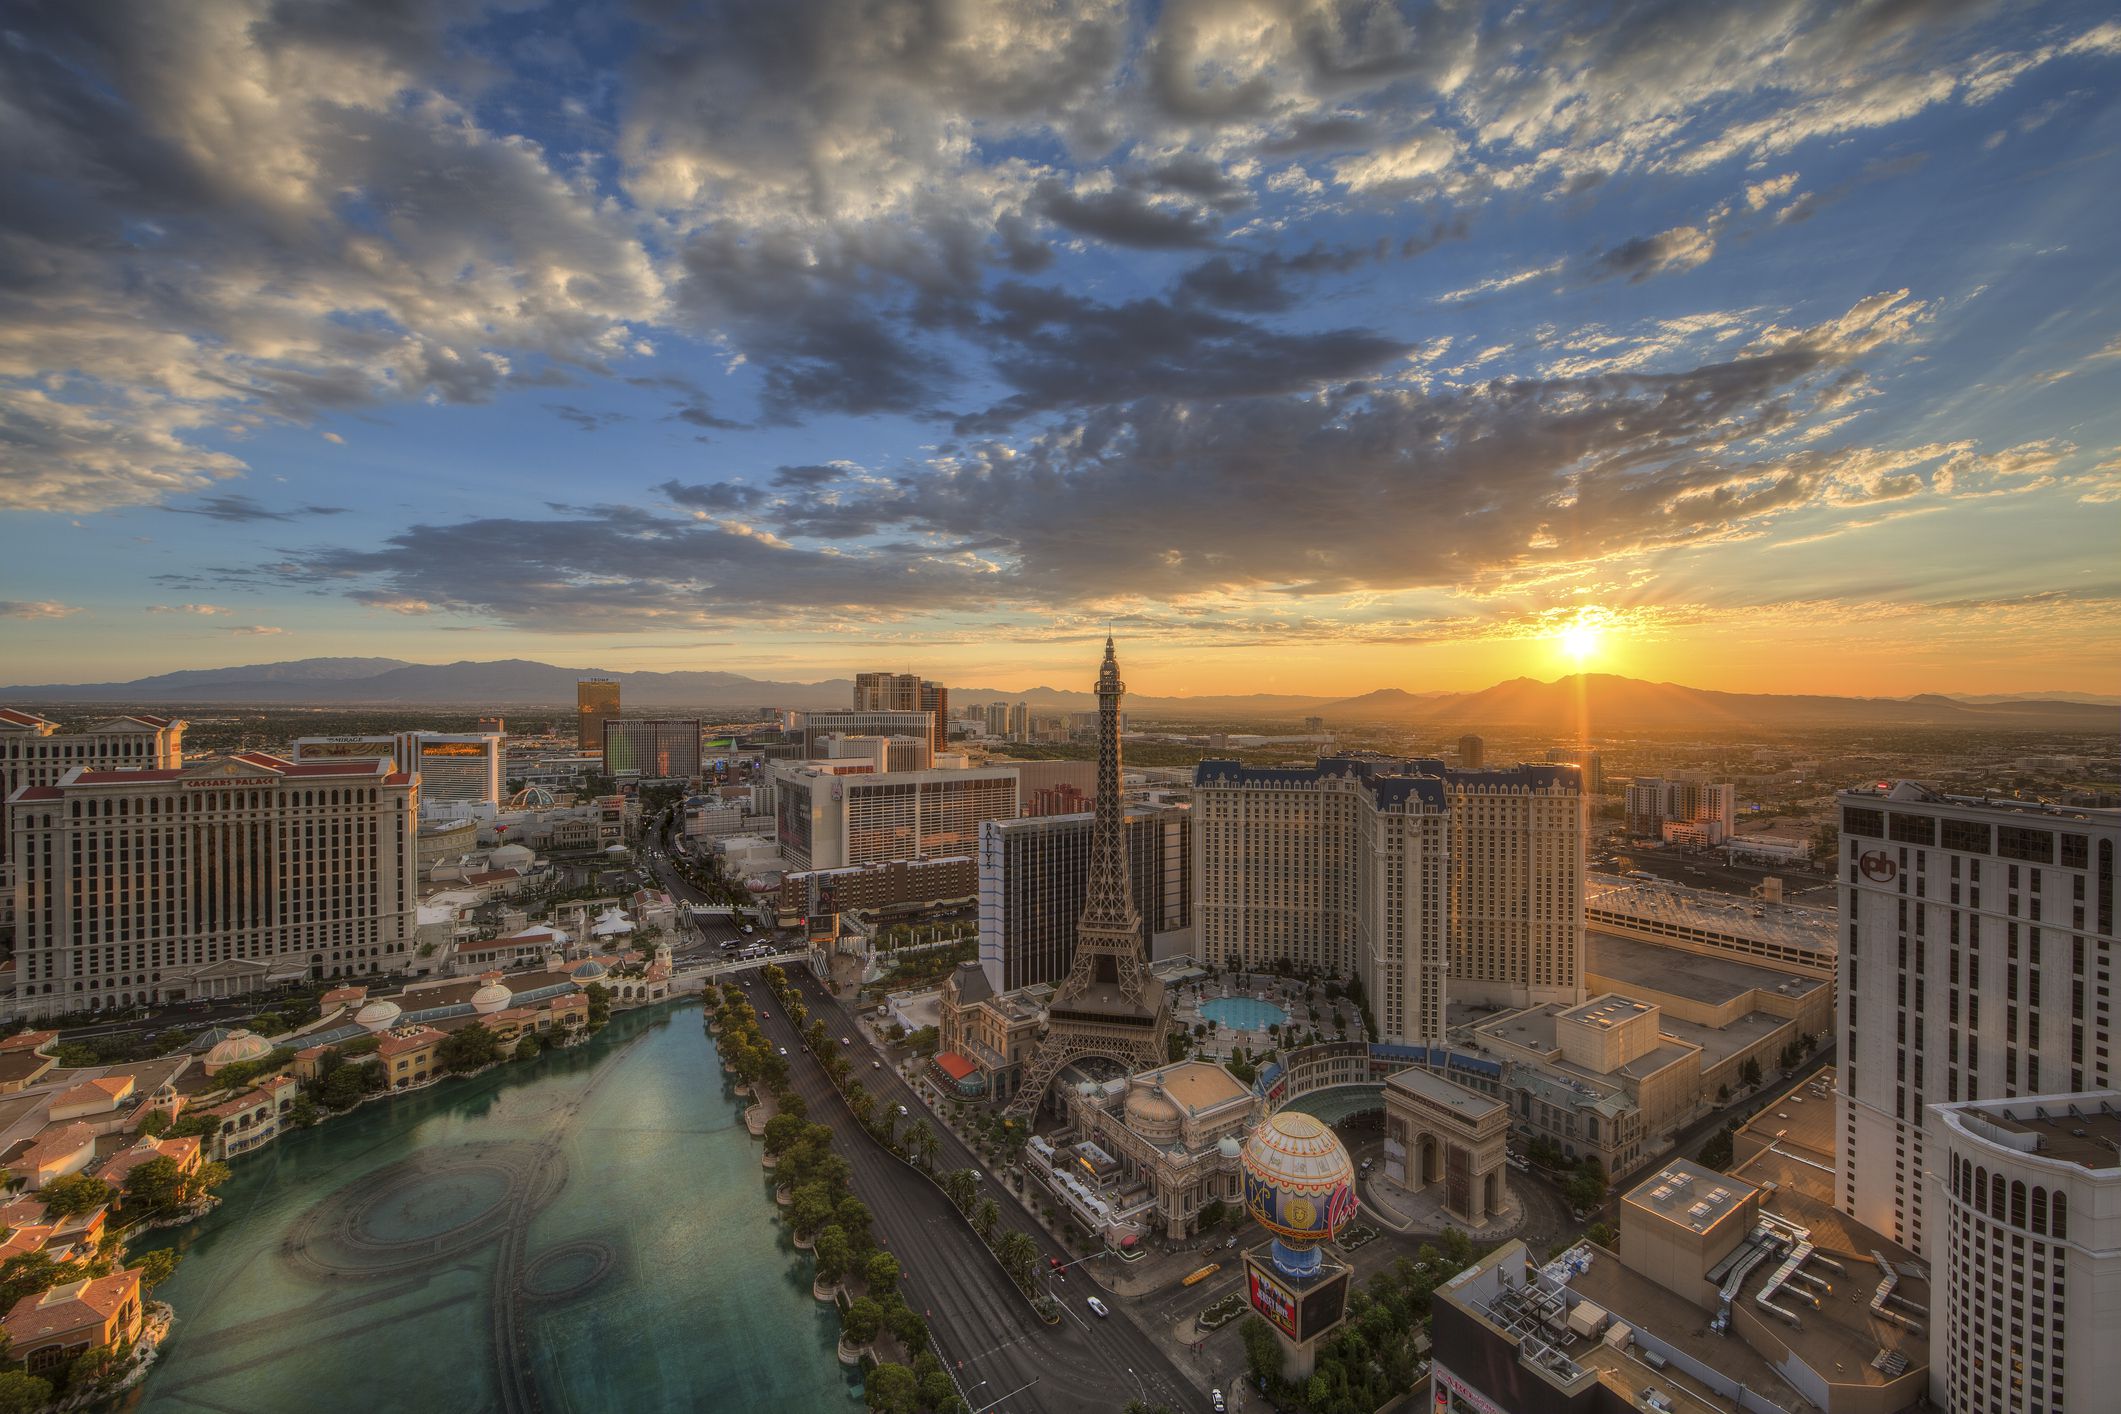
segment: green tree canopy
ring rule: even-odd
[[[866,1296],[850,1303],[842,1315],[843,1332],[851,1344],[862,1345],[874,1340],[882,1327],[883,1315],[882,1307],[875,1299]]]
[[[865,1378],[864,1390],[867,1406],[884,1414],[917,1414],[919,1393],[918,1382],[910,1368],[894,1363],[884,1363],[872,1367]]]
[[[70,1174],[48,1181],[36,1194],[50,1215],[61,1218],[84,1216],[109,1203],[113,1194],[110,1186],[100,1180],[84,1174]]]
[[[879,1295],[896,1289],[902,1270],[898,1257],[887,1251],[878,1251],[869,1258],[864,1269],[864,1279],[871,1293]]]

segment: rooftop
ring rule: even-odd
[[[1399,1089],[1449,1108],[1470,1122],[1477,1123],[1492,1113],[1507,1108],[1503,1102],[1463,1088],[1420,1067],[1399,1070],[1384,1081],[1388,1089]]]
[[[1844,799],[1871,799],[1905,805],[1932,805],[1962,810],[1979,809],[2016,814],[2035,814],[2054,820],[2074,820],[2089,823],[2121,824],[2121,810],[2060,805],[2033,800],[1948,794],[1927,783],[1914,780],[1880,780],[1870,785],[1843,789],[1839,794]]]
[[[1751,1184],[1686,1160],[1673,1160],[1626,1194],[1622,1202],[1645,1210],[1664,1220],[1703,1234],[1740,1208],[1745,1199],[1760,1191]]]
[[[1779,970],[1767,963],[1751,963],[1734,958],[1694,952],[1591,929],[1586,934],[1585,971],[1619,985],[1676,996],[1712,1006],[1723,1006],[1756,990],[1797,999],[1831,983],[1827,978]]]
[[[1560,1012],[1558,1019],[1601,1027],[1608,1027],[1651,1014],[1654,1009],[1651,1004],[1627,997],[1609,994],[1586,1001]]]
[[[2046,1159],[2095,1171],[2121,1171],[2121,1093],[2112,1091],[1962,1104],[1940,1108],[1979,1138]]]
[[[1208,1110],[1235,1100],[1249,1100],[1252,1092],[1219,1065],[1201,1061],[1187,1061],[1160,1071],[1149,1072],[1170,1098],[1196,1116]]]

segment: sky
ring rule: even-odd
[[[1083,686],[1111,628],[1135,689],[1159,694],[1463,689],[1584,668],[1735,691],[2121,691],[2121,20],[2106,2],[1434,3],[577,3],[27,0],[0,17],[0,683],[88,681],[310,656],[505,659],[815,680],[869,667],[921,671],[967,687]]]

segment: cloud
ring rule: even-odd
[[[185,603],[183,604],[158,604],[146,606],[145,612],[158,615],[167,614],[184,614],[200,616],[212,616],[225,615],[233,611],[225,607],[207,603]]]
[[[222,630],[223,635],[245,637],[272,636],[283,635],[288,632],[285,628],[265,625],[228,626]]]
[[[28,601],[22,600],[0,600],[0,618],[23,620],[41,620],[60,619],[84,612],[83,608],[51,600]]]
[[[1436,297],[1439,303],[1457,303],[1482,295],[1508,290],[1541,278],[1557,274],[1563,269],[1563,262],[1556,261],[1551,263],[1484,280],[1471,285],[1441,294]]]
[[[1715,251],[1715,240],[1711,234],[1697,226],[1683,226],[1670,229],[1653,235],[1631,239],[1600,254],[1589,262],[1588,271],[1593,279],[1624,278],[1631,283],[1638,283],[1659,274],[1686,271],[1707,262]]]
[[[1119,188],[1081,193],[1050,182],[1040,188],[1033,207],[1042,216],[1071,231],[1115,245],[1148,250],[1184,249],[1209,245],[1218,225],[1214,218],[1188,205],[1156,201],[1140,192]]]
[[[162,506],[164,512],[204,517],[228,523],[246,523],[262,521],[291,521],[304,517],[328,517],[347,513],[348,508],[324,505],[307,505],[285,509],[273,509],[263,506],[247,495],[224,494],[208,497],[193,506]]]
[[[545,408],[563,421],[568,422],[583,432],[592,432],[628,420],[625,414],[610,410],[591,410],[568,404],[545,404]]]

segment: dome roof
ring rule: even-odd
[[[1308,1114],[1284,1109],[1263,1121],[1246,1141],[1240,1160],[1245,1176],[1246,1209],[1255,1221],[1289,1245],[1307,1245],[1331,1238],[1353,1215],[1357,1206],[1353,1166],[1345,1149],[1328,1124]]]
[[[489,868],[494,869],[508,868],[531,863],[535,858],[534,852],[527,847],[517,844],[504,844],[491,851],[489,855]]]
[[[570,975],[576,981],[584,984],[601,980],[607,976],[607,968],[593,959],[584,961],[574,968]]]
[[[205,1069],[210,1075],[231,1064],[261,1060],[271,1052],[272,1046],[266,1039],[246,1029],[236,1029],[211,1049],[204,1062]]]
[[[513,994],[504,984],[494,981],[482,986],[472,995],[471,1002],[476,1014],[489,1015],[507,1008],[513,1000]]]
[[[389,1029],[396,1024],[401,1014],[401,1009],[396,1003],[380,998],[366,1004],[355,1016],[355,1022],[372,1033],[380,1033]]]
[[[1144,1138],[1156,1142],[1175,1140],[1179,1133],[1182,1116],[1180,1106],[1154,1084],[1138,1084],[1129,1095],[1125,1103],[1125,1114],[1128,1127]]]
[[[1242,1143],[1235,1135],[1226,1135],[1218,1141],[1218,1151],[1221,1157],[1228,1159],[1235,1159],[1240,1157],[1243,1147]]]

